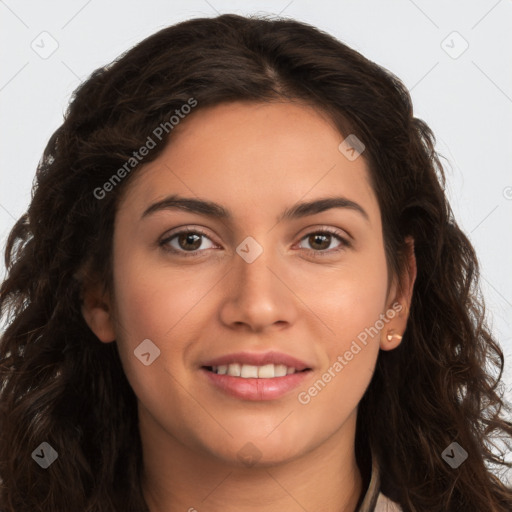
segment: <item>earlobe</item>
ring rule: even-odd
[[[106,343],[113,342],[116,338],[110,306],[103,297],[98,296],[97,292],[88,291],[84,293],[81,309],[83,317],[91,330],[98,338],[101,342]]]
[[[401,343],[403,336],[398,332],[394,329],[389,329],[383,331],[381,335],[381,350],[393,350]]]

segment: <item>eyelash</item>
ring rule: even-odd
[[[329,228],[325,228],[317,231],[312,231],[304,235],[300,240],[301,241],[312,235],[323,234],[331,235],[338,239],[340,245],[337,249],[323,250],[306,250],[314,257],[323,257],[337,253],[351,247],[351,243],[345,238],[341,236],[337,230]],[[167,245],[171,240],[180,235],[190,233],[210,238],[207,234],[198,228],[187,229],[174,233],[170,236],[160,241],[159,244],[165,251],[185,257],[193,257],[204,250],[187,251],[174,249]]]

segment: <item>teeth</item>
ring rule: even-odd
[[[227,375],[244,378],[268,378],[281,377],[292,374],[296,372],[295,368],[280,364],[277,365],[269,364],[261,366],[233,363],[234,364],[213,366],[211,370],[215,373],[223,375],[227,374]]]
[[[284,376],[288,374],[295,373],[296,370],[293,368],[289,368],[290,372],[288,372],[288,369],[286,365],[274,365],[274,375],[275,377],[279,377]]]
[[[275,373],[275,365],[271,364],[269,364],[261,366],[257,369],[258,377],[263,378],[272,378],[276,376]]]
[[[228,365],[227,374],[231,376],[241,377],[241,365],[236,363],[235,363],[233,364]]]
[[[241,368],[240,376],[244,378],[257,378],[258,376],[258,367],[256,366],[248,365],[244,364]]]

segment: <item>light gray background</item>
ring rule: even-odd
[[[186,19],[228,13],[274,13],[304,21],[325,30],[397,75],[411,91],[416,115],[429,123],[438,140],[437,149],[446,158],[447,190],[456,219],[474,244],[481,264],[481,282],[491,325],[506,355],[505,383],[508,397],[512,400],[512,273],[510,269],[512,242],[512,0],[435,1],[417,0],[353,0],[308,2],[304,0],[242,1],[204,0],[184,1],[124,1],[76,0],[30,1],[0,0],[0,122],[1,126],[0,177],[0,242],[3,249],[7,235],[14,222],[27,208],[36,166],[49,137],[59,125],[72,91],[96,68],[104,65],[147,36],[164,27]]]

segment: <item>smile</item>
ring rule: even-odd
[[[219,375],[227,375],[235,377],[248,378],[258,378],[265,379],[279,377],[283,377],[297,372],[296,368],[280,364],[268,364],[259,366],[239,363],[233,363],[228,365],[210,366],[205,368],[210,371]]]

